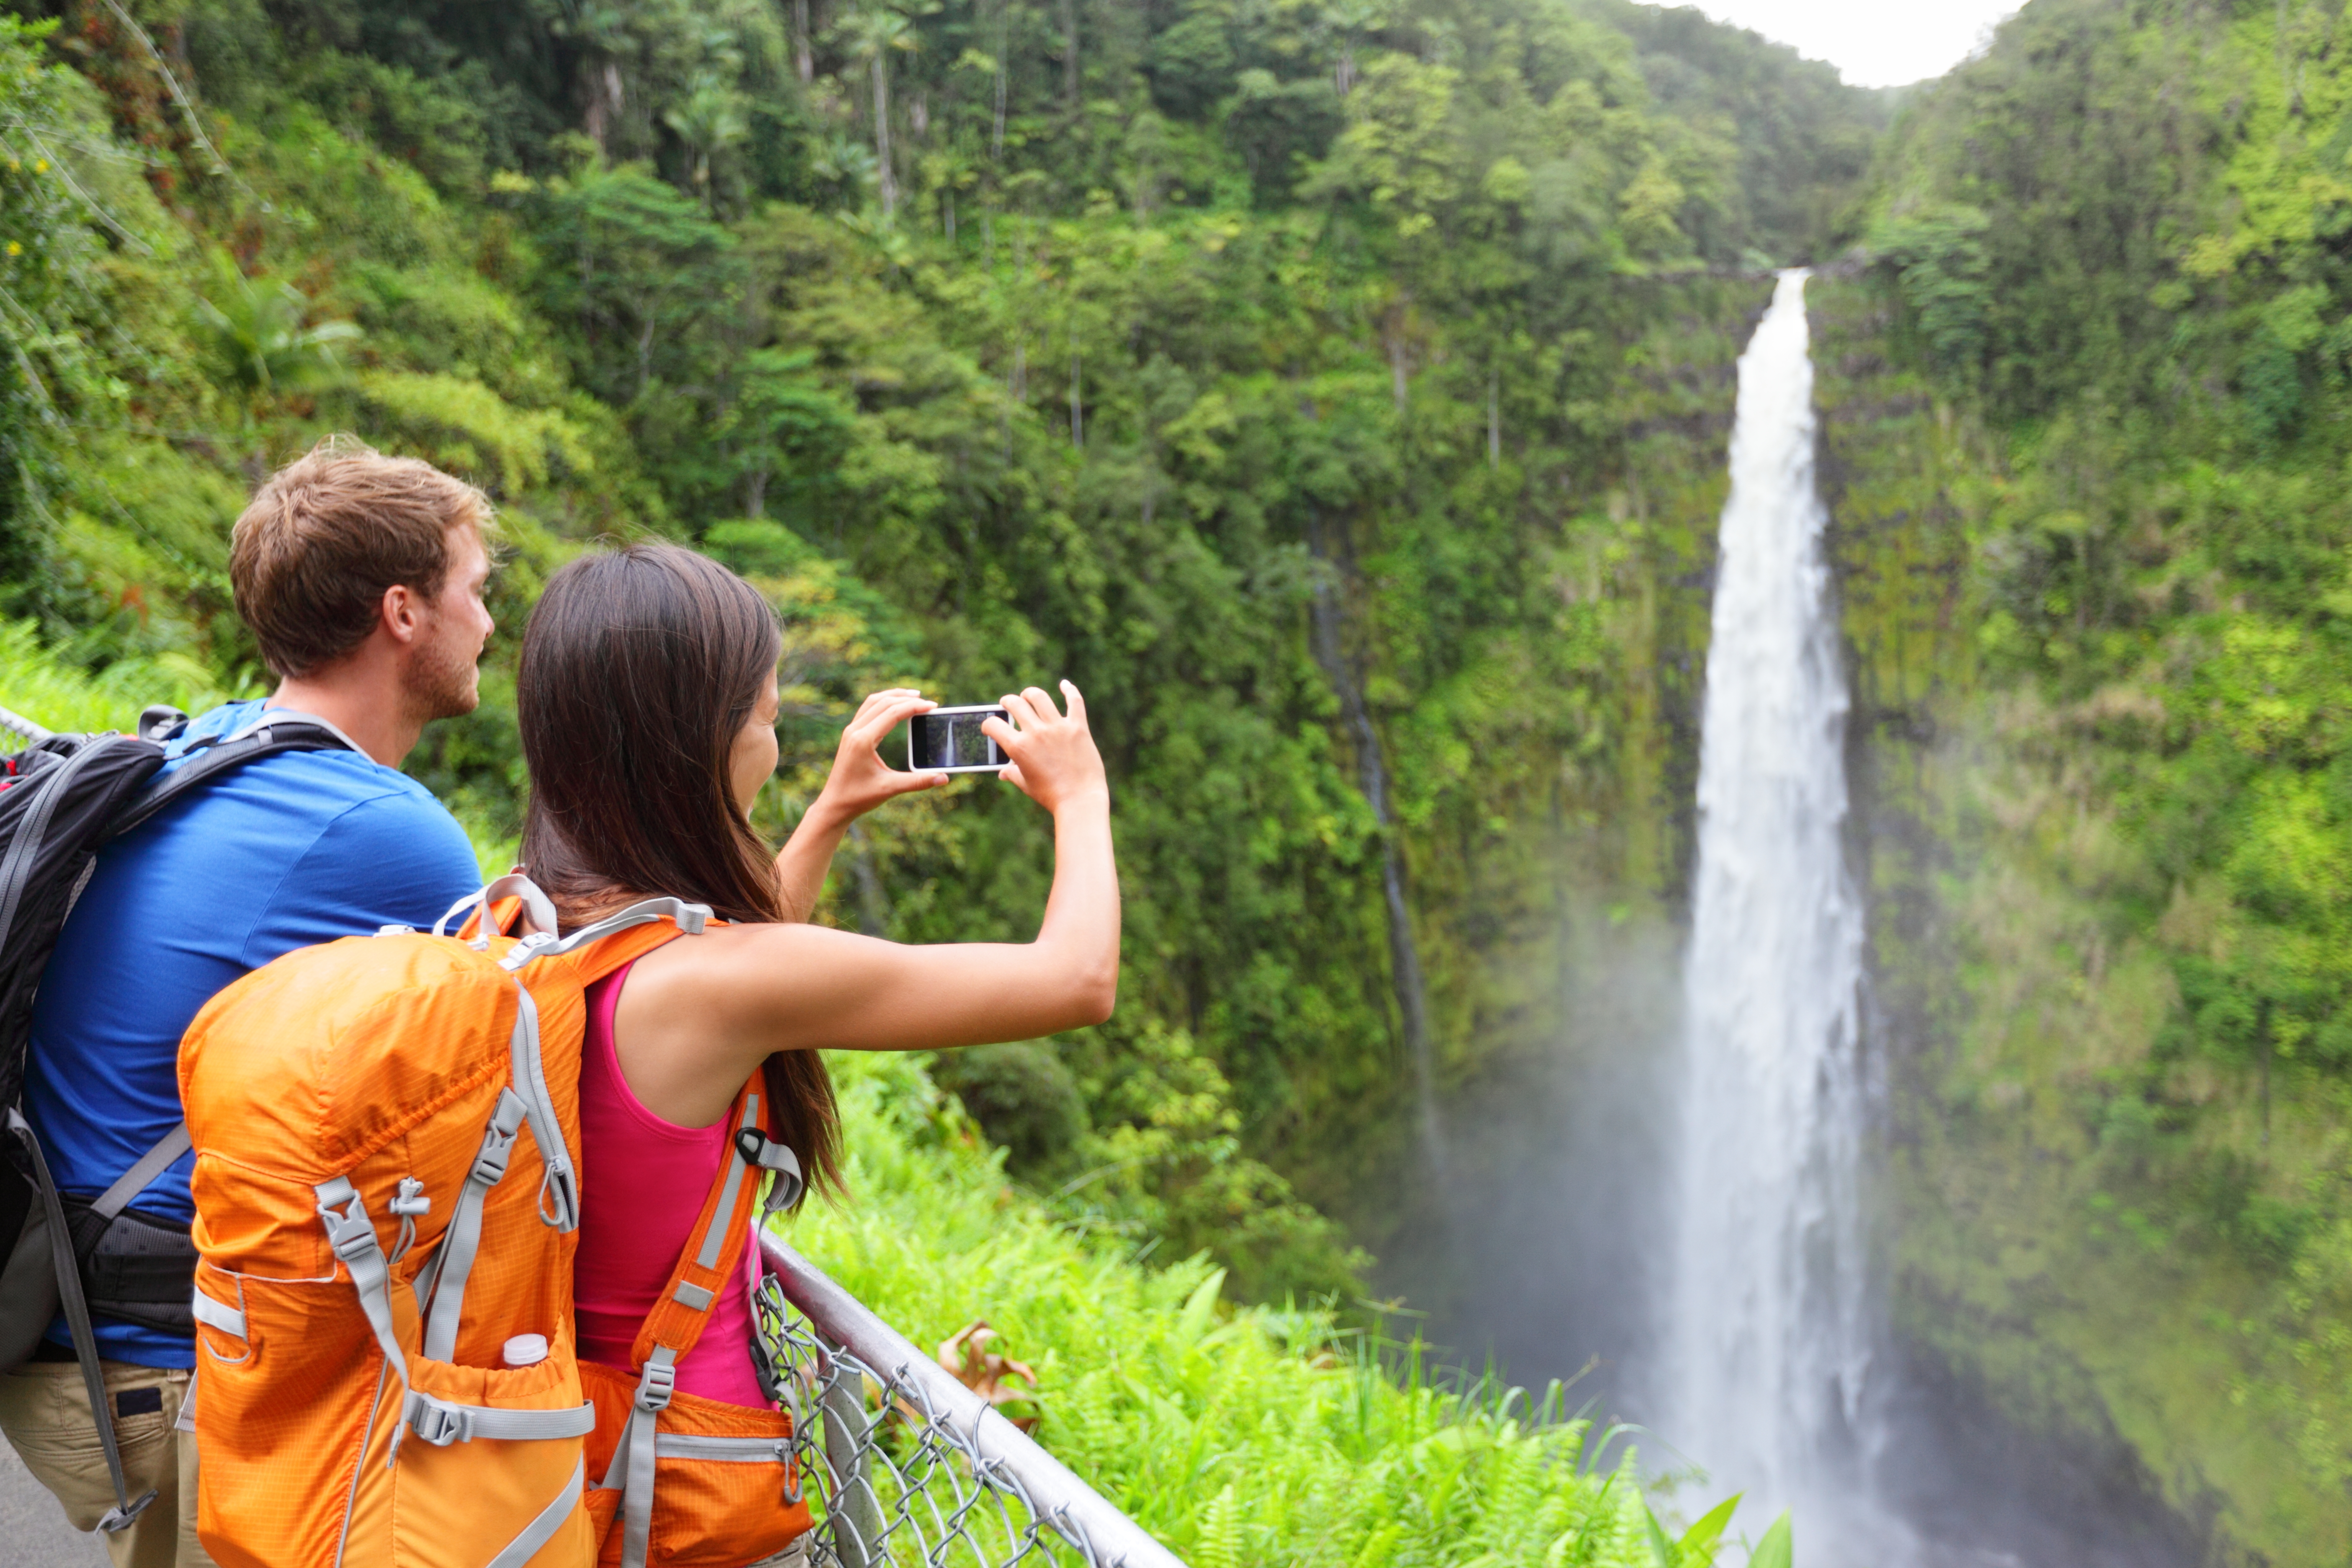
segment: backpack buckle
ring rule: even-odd
[[[331,1204],[320,1204],[319,1210],[328,1233],[331,1249],[345,1264],[351,1264],[377,1249],[375,1230],[360,1196],[354,1192],[345,1209],[339,1212]]]
[[[562,941],[555,931],[536,931],[520,939],[517,946],[499,961],[499,967],[510,973],[517,972],[545,952],[558,948]],[[487,950],[487,939],[479,944]]]
[[[634,1402],[637,1409],[658,1414],[671,1403],[676,1383],[675,1366],[667,1361],[656,1360],[648,1362],[642,1373]]]
[[[439,1447],[472,1440],[470,1412],[464,1407],[444,1404],[413,1391],[408,1395],[406,1416],[408,1423],[420,1439]]]
[[[494,1127],[487,1135],[467,1179],[486,1186],[494,1186],[501,1181],[509,1164],[512,1149],[518,1136],[514,1133],[501,1134]]]

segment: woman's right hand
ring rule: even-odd
[[[891,769],[878,755],[878,746],[895,726],[929,710],[937,704],[912,689],[890,689],[868,695],[841,735],[835,761],[813,810],[826,822],[843,826],[899,795],[936,787],[950,782],[950,774]]]
[[[1108,806],[1108,793],[1106,770],[1089,731],[1084,700],[1074,683],[1058,682],[1066,700],[1066,714],[1057,710],[1050,695],[1035,686],[1000,700],[1013,723],[992,716],[981,727],[1013,761],[999,773],[1051,812],[1094,794]]]

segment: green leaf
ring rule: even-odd
[[[1718,1504],[1686,1531],[1678,1544],[1676,1568],[1708,1568],[1713,1563],[1720,1540],[1744,1494],[1735,1494]]]
[[[1221,1268],[1213,1272],[1195,1289],[1188,1299],[1179,1320],[1177,1337],[1180,1343],[1195,1344],[1205,1335],[1213,1318],[1226,1271]]]
[[[1643,1511],[1649,1544],[1658,1568],[1677,1568],[1677,1555],[1675,1546],[1669,1539],[1654,1509],[1644,1507]]]
[[[1752,1552],[1748,1568],[1792,1568],[1793,1553],[1790,1513],[1784,1510]]]

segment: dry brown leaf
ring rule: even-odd
[[[1039,1383],[1032,1367],[988,1348],[999,1336],[983,1318],[974,1321],[939,1346],[938,1363],[993,1407],[1001,1408],[1009,1404],[1034,1402]],[[1038,1419],[1035,1414],[1017,1416],[1007,1415],[1013,1426],[1025,1432],[1034,1429]],[[1015,1377],[1029,1384],[1025,1390],[1006,1385],[1004,1378]]]

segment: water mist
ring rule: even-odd
[[[1857,1014],[1864,921],[1841,845],[1848,802],[1843,750],[1848,705],[1822,540],[1826,513],[1814,484],[1815,423],[1802,270],[1782,273],[1770,307],[1741,359],[1706,674],[1698,794],[1697,872],[1685,977],[1674,1274],[1658,1404],[1662,1428],[1724,1489],[1741,1489],[1769,1510],[1828,1500],[1828,1463],[1854,1436],[1870,1349],[1859,1181],[1865,1109]]]

